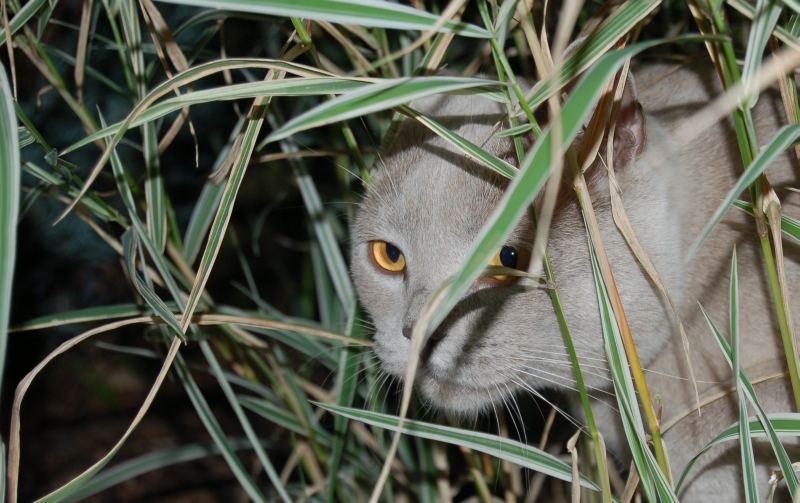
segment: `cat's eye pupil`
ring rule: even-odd
[[[503,246],[500,252],[500,263],[505,267],[512,268],[516,268],[518,261],[518,252],[514,247],[505,245],[507,246]]]
[[[386,255],[393,263],[398,261],[401,256],[401,251],[396,247],[390,243],[386,243],[385,249],[386,251]]]

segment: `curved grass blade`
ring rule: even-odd
[[[758,502],[759,498],[755,472],[755,463],[747,413],[747,403],[742,389],[741,380],[734,377],[736,393],[738,397],[740,446],[742,469],[744,479],[745,501],[750,502]],[[731,262],[729,296],[729,321],[731,337],[731,343],[733,351],[732,358],[732,364],[733,376],[738,376],[741,372],[739,346],[739,305],[738,282],[738,268],[736,252],[734,247]]]
[[[267,142],[274,142],[288,137],[298,132],[402,105],[420,98],[440,93],[451,93],[459,91],[470,91],[474,92],[491,90],[501,86],[499,82],[483,79],[456,77],[413,77],[409,78],[386,79],[344,94],[320,105],[287,122],[268,136]]]
[[[74,502],[83,500],[105,490],[136,478],[144,474],[164,469],[177,464],[199,460],[210,456],[219,455],[219,448],[214,444],[190,444],[179,447],[154,451],[122,462],[101,472],[83,487],[65,499],[65,502]],[[247,449],[251,447],[250,442],[245,440],[237,440],[231,442],[232,447],[237,450]]]
[[[781,229],[783,234],[800,241],[800,221],[787,215],[781,215]],[[754,215],[753,207],[751,203],[740,200],[734,200],[733,206],[747,213],[752,216]]]
[[[19,201],[21,186],[21,172],[17,122],[9,83],[3,66],[0,63],[0,142],[3,146],[0,150],[0,383],[2,379],[6,355],[10,309],[17,237],[17,224],[19,212]]]
[[[767,145],[765,145],[749,165],[714,213],[689,250],[689,257],[694,256],[699,248],[722,218],[725,212],[739,194],[749,187],[776,157],[800,138],[800,125],[788,125],[781,128]]]
[[[16,14],[9,22],[9,27],[12,36],[26,24],[31,19],[35,16],[42,7],[53,2],[53,0],[28,0],[19,10]],[[0,27],[0,47],[2,47],[6,42],[5,28]]]
[[[163,2],[186,5],[285,17],[292,17],[379,28],[407,29],[427,31],[436,27],[438,16],[415,8],[397,3],[378,0],[159,0]],[[466,37],[487,38],[491,35],[484,29],[474,25],[448,21],[438,31],[453,32]]]
[[[572,481],[572,470],[571,466],[546,452],[520,442],[490,434],[408,419],[404,419],[400,432],[414,436],[469,448],[566,481]],[[381,428],[398,431],[399,417],[387,414],[329,404],[315,403],[315,405],[328,411]],[[599,487],[585,477],[581,477],[581,485],[595,491],[599,491]]]
[[[755,8],[756,12],[753,24],[751,25],[747,44],[747,48],[741,78],[746,86],[753,81],[755,76],[760,69],[765,47],[774,30],[782,10],[781,0],[757,0]],[[757,92],[744,100],[744,106],[751,108],[756,104],[758,96]]]
[[[778,437],[800,437],[800,414],[796,413],[775,413],[765,415],[770,427]],[[707,444],[689,461],[684,469],[677,487],[680,487],[687,475],[698,460],[711,449],[726,442],[740,439],[740,433],[741,424],[738,422],[733,424],[721,432]],[[757,418],[752,418],[748,420],[748,427],[752,438],[769,438],[769,434],[765,429],[761,419]]]
[[[63,151],[62,156],[99,139],[117,135],[120,131],[148,123],[189,106],[222,101],[271,96],[295,96],[339,94],[363,87],[367,83],[350,79],[327,77],[307,78],[285,79],[278,81],[265,81],[242,83],[185,93],[150,106],[140,113],[135,120],[129,122],[125,120],[105,127],[85,137]]]
[[[198,343],[213,373],[217,379],[237,418],[252,446],[256,453],[257,457],[273,486],[282,500],[288,503],[291,501],[286,489],[269,457],[265,451],[250,422],[245,414],[239,401],[225,375],[218,361],[207,340],[202,340]]]
[[[552,127],[547,127],[523,160],[519,171],[507,189],[503,198],[484,226],[479,238],[473,246],[464,265],[452,283],[432,318],[428,330],[432,333],[465,291],[480,274],[496,249],[500,246],[511,232],[519,219],[537,195],[549,175],[553,157],[562,155],[565,148],[569,145],[592,110],[606,83],[624,62],[628,58],[663,41],[656,40],[649,42],[636,44],[624,49],[610,52],[600,58],[575,87],[562,108],[562,119],[561,146],[558,152],[553,152]]]
[[[517,172],[517,168],[478,146],[457,133],[451,130],[432,118],[407,106],[403,106],[398,110],[402,113],[418,121],[433,131],[437,134],[450,142],[469,157],[509,179],[513,178]]]
[[[741,382],[742,389],[755,410],[757,416],[763,427],[767,437],[772,447],[791,494],[798,494],[799,484],[790,459],[771,424],[767,419],[767,415],[758,401],[753,387],[744,371],[740,370],[738,378]],[[732,365],[732,349],[706,311],[700,306],[701,311],[706,320],[722,351],[729,364]],[[675,490],[679,489],[691,466],[687,465]]]
[[[43,329],[66,325],[99,321],[105,321],[120,318],[149,315],[153,313],[139,305],[131,303],[132,304],[124,304],[87,308],[60,312],[35,318],[13,326],[11,328],[10,332],[18,332]],[[172,310],[176,307],[167,303],[168,308]]]

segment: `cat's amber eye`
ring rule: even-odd
[[[508,245],[505,245],[499,249],[498,249],[488,264],[494,266],[516,269],[520,261],[520,255],[516,248]],[[501,281],[505,281],[512,278],[506,275],[493,276],[494,279]]]
[[[394,245],[385,241],[376,240],[369,243],[369,249],[370,255],[374,263],[382,270],[389,273],[400,273],[404,271],[406,263],[404,256],[400,249]]]

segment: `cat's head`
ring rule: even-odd
[[[482,227],[502,196],[508,181],[459,153],[454,147],[414,120],[406,119],[382,152],[352,225],[352,275],[361,301],[375,324],[374,349],[386,372],[402,378],[406,369],[411,330],[431,293],[459,270]],[[417,373],[417,386],[423,398],[435,407],[454,413],[474,414],[523,387],[540,388],[572,379],[556,317],[553,312],[549,291],[536,280],[489,277],[477,279],[433,335],[423,350]],[[505,115],[501,106],[480,96],[436,97],[414,104],[463,136],[502,158],[513,159],[511,140],[493,136]],[[534,232],[531,218],[525,215],[496,255],[494,263],[526,270],[528,266]],[[554,234],[554,245],[571,247],[586,256],[583,227],[574,205],[562,207],[553,225],[564,225],[575,230]],[[594,296],[590,275],[586,275],[586,290]]]

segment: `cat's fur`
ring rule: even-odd
[[[728,273],[733,245],[737,245],[741,299],[741,352],[745,369],[753,381],[784,369],[784,358],[752,217],[732,209],[691,262],[685,263],[686,251],[742,169],[732,125],[727,120],[699,134],[691,145],[674,145],[671,138],[685,119],[719,93],[713,73],[653,64],[637,70],[638,100],[647,114],[633,113],[617,129],[630,148],[615,162],[625,206],[639,238],[679,308],[688,333],[701,399],[731,388],[731,372],[696,305],[700,301],[722,327],[727,327]],[[352,273],[361,300],[376,325],[375,350],[387,373],[403,376],[410,342],[402,329],[413,325],[429,295],[460,267],[487,218],[501,197],[506,181],[456,152],[455,148],[414,121],[406,120],[385,148],[352,226]],[[531,279],[504,286],[476,282],[442,324],[423,354],[417,378],[418,390],[424,400],[453,413],[473,414],[526,387],[574,389],[574,380],[548,292]],[[652,392],[663,401],[663,422],[690,409],[695,402],[683,351],[665,306],[612,222],[606,176],[599,164],[587,175],[603,238],[642,362],[655,372],[647,375]],[[609,389],[597,301],[583,221],[574,198],[565,197],[557,207],[548,246],[568,324],[590,388]],[[491,137],[492,126],[505,115],[499,104],[474,96],[433,97],[414,104],[466,137],[502,157],[511,159],[511,142]],[[674,472],[678,474],[697,449],[737,418],[735,395],[728,395],[679,421],[665,436]],[[685,501],[733,501],[742,494],[737,443],[706,454],[681,497]],[[800,216],[800,195],[784,189],[798,186],[798,172],[785,154],[767,170],[788,215]],[[403,250],[407,263],[404,275],[389,275],[379,272],[367,256],[369,240],[386,240]],[[760,140],[769,140],[784,116],[776,93],[764,95],[754,111]],[[767,410],[788,411],[793,409],[786,379],[771,379],[756,386],[758,395]],[[595,406],[609,449],[624,454],[624,444],[613,409]],[[800,246],[784,239],[788,284],[795,304],[800,297]],[[530,250],[533,231],[529,217],[524,217],[506,243]],[[768,472],[777,468],[768,450],[759,457],[760,482],[766,494]]]

